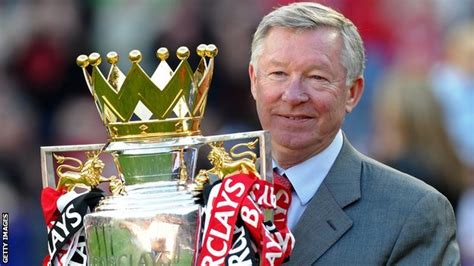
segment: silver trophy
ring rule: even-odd
[[[271,181],[270,141],[268,132],[260,131],[213,136],[201,136],[199,127],[203,115],[217,50],[214,45],[200,45],[196,52],[202,59],[194,72],[187,62],[190,52],[185,46],[178,49],[177,55],[181,62],[174,72],[165,61],[169,55],[167,48],[160,48],[156,53],[161,62],[150,78],[139,65],[141,54],[135,50],[128,55],[133,65],[125,76],[117,66],[118,55],[112,52],[107,55],[107,61],[112,65],[106,79],[97,67],[101,62],[100,56],[94,53],[89,56],[79,56],[77,62],[83,69],[87,83],[109,135],[109,143],[103,144],[41,147],[43,182],[44,186],[65,188],[69,191],[91,189],[97,187],[108,192],[93,211],[84,217],[84,227],[89,265],[195,265],[201,245],[201,225],[202,205],[198,203],[204,185],[217,181],[225,174],[234,172],[244,163],[254,165],[259,156],[259,177]],[[196,170],[200,157],[206,157],[212,168]],[[72,152],[88,152],[84,163],[79,159],[68,156]],[[103,176],[104,171],[114,174],[107,178]],[[221,143],[218,154],[215,143]],[[86,70],[92,65],[92,74]],[[229,153],[224,147],[230,145]]]

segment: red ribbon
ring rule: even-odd
[[[245,226],[249,231],[260,257],[260,264],[264,266],[271,265],[281,265],[289,256],[294,246],[294,238],[287,226],[287,210],[291,202],[291,190],[277,184],[274,185],[266,181],[258,179],[255,175],[238,173],[224,178],[221,184],[214,186],[211,191],[206,212],[206,219],[201,250],[198,259],[198,265],[223,265],[232,247],[233,234],[237,219],[239,215]],[[266,221],[262,209],[275,209],[274,224]]]
[[[223,182],[212,189],[219,188],[219,192],[216,197],[212,202],[212,209],[208,225],[204,232],[203,243],[198,261],[198,265],[222,265],[231,248],[234,228],[237,220],[239,210],[243,199],[247,197],[248,192],[256,179],[254,175],[237,174],[223,178]]]

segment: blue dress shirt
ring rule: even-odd
[[[307,206],[309,202],[313,197],[334,163],[343,145],[343,137],[342,132],[340,129],[331,144],[326,149],[303,162],[287,169],[280,168],[274,159],[273,162],[274,169],[281,175],[285,174],[288,178],[293,186],[292,201],[288,213],[288,225],[290,229],[293,229],[296,225]]]

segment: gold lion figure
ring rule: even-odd
[[[59,178],[57,188],[65,187],[67,191],[71,191],[78,187],[86,189],[90,189],[96,187],[101,183],[110,181],[110,190],[114,196],[123,193],[124,187],[122,180],[114,176],[107,178],[103,177],[102,173],[105,166],[101,159],[98,156],[100,152],[86,152],[87,157],[87,161],[83,164],[79,159],[71,157],[66,157],[54,154],[54,157],[59,165],[56,170],[56,172]],[[63,163],[68,160],[75,162],[78,166],[69,165]]]
[[[205,184],[209,183],[210,177],[211,174],[216,176],[221,180],[232,173],[239,172],[246,174],[252,173],[259,178],[260,177],[255,164],[257,157],[255,153],[251,151],[246,151],[235,154],[235,150],[240,147],[245,146],[249,149],[254,150],[258,139],[254,140],[256,141],[245,143],[241,143],[234,146],[230,149],[230,155],[223,146],[223,142],[217,142],[209,144],[212,148],[207,157],[213,166],[211,169],[199,171],[195,178],[195,189],[198,193],[203,190]],[[247,159],[245,156],[251,157]],[[242,158],[237,160],[236,158]]]

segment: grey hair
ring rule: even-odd
[[[362,75],[365,67],[365,53],[361,37],[355,25],[341,14],[330,8],[317,3],[302,2],[280,7],[265,16],[260,23],[253,37],[251,51],[251,56],[250,63],[257,68],[257,58],[261,55],[263,48],[263,42],[272,27],[281,27],[299,30],[312,30],[325,27],[334,28],[342,35],[343,45],[341,55],[341,62],[346,70],[346,85],[350,85],[357,77]]]

